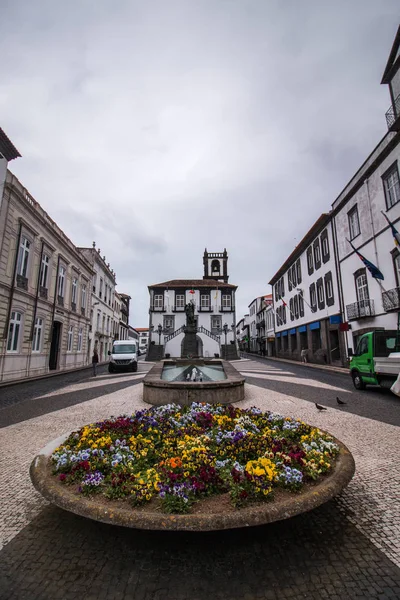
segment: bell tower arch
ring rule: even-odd
[[[204,274],[203,279],[212,279],[226,283],[228,283],[229,276],[228,275],[228,255],[226,247],[223,252],[209,252],[205,249],[203,257],[204,270]]]

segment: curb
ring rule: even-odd
[[[81,367],[70,369],[66,369],[57,371],[53,373],[46,373],[34,377],[30,377],[10,380],[8,381],[0,382],[0,389],[11,386],[16,385],[38,381],[72,373],[76,373],[82,371],[88,370],[92,368],[92,364]],[[98,366],[103,366],[108,364],[108,360],[107,362],[98,363]]]
[[[346,368],[312,363],[305,363],[298,361],[273,357],[263,357],[259,355],[251,353],[243,352],[243,356],[248,357],[253,357],[259,360],[264,361],[271,361],[280,362],[293,365],[300,366],[304,368],[309,368],[321,370],[328,372],[334,372],[346,375],[349,375],[350,371]]]

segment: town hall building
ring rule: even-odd
[[[236,337],[235,294],[238,286],[228,283],[228,255],[226,249],[219,253],[212,253],[205,250],[203,258],[204,270],[203,279],[172,280],[148,286],[150,297],[149,322],[149,342],[146,360],[160,360],[165,357],[178,358],[185,358],[188,354],[185,344],[185,332],[187,328],[187,319],[188,309],[194,311],[194,321],[196,332],[196,347],[192,355],[205,358],[221,357],[228,360],[238,358]]]

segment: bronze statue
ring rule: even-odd
[[[187,318],[187,326],[190,327],[195,327],[196,323],[194,314],[195,310],[195,307],[193,302],[192,301],[185,305],[185,311]]]

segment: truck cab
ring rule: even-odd
[[[126,370],[136,372],[138,365],[138,353],[137,342],[130,340],[118,340],[113,342],[112,350],[108,352],[110,359],[108,369],[110,373]]]
[[[350,372],[354,386],[357,390],[361,390],[365,389],[366,385],[378,385],[389,389],[396,379],[400,371],[400,332],[393,330],[377,330],[363,334],[359,340],[354,354],[349,352],[351,357],[350,366]]]

